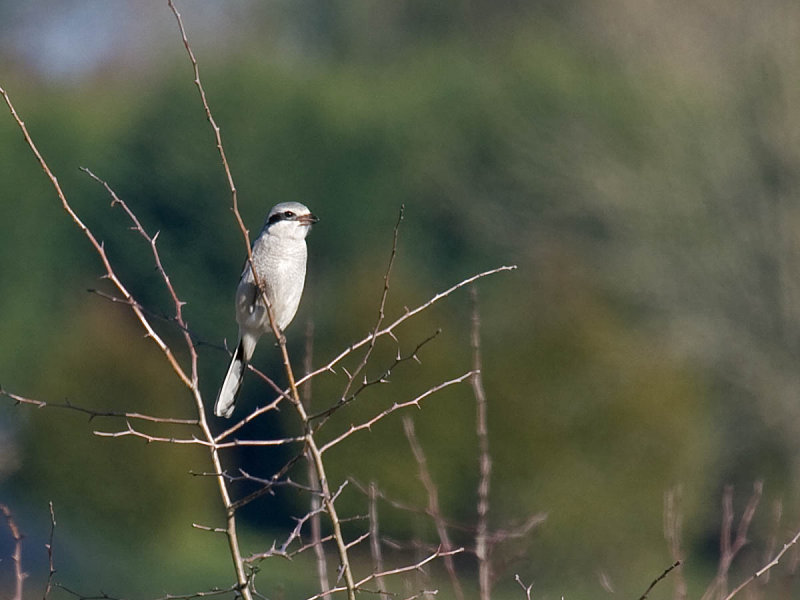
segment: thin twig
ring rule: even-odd
[[[309,421],[322,420],[316,427],[316,431],[319,431],[330,416],[357,398],[367,388],[389,382],[391,375],[398,366],[409,361],[414,361],[419,362],[418,354],[421,349],[441,334],[441,328],[437,330],[419,342],[412,351],[404,355],[398,353],[393,360],[391,365],[385,368],[383,372],[371,379],[364,379],[357,389],[356,389],[348,396],[342,395],[337,403],[330,407],[317,413],[309,415]]]
[[[533,583],[528,585],[524,584],[522,580],[518,574],[515,574],[515,580],[520,586],[524,591],[526,595],[526,600],[531,600],[531,598]]]
[[[449,386],[460,383],[472,376],[473,371],[469,371],[461,376],[442,382],[430,388],[413,399],[402,402],[396,402],[390,407],[382,411],[368,420],[357,425],[352,425],[344,432],[335,438],[329,441],[320,448],[320,453],[323,453],[340,443],[356,432],[364,430],[369,430],[373,425],[387,416],[399,410],[413,406],[420,408],[420,402],[426,398]]]
[[[390,283],[390,278],[394,261],[396,257],[399,233],[400,226],[402,222],[404,214],[404,205],[401,205],[397,221],[394,228],[393,238],[391,252],[386,271],[384,275],[384,284],[380,301],[377,319],[366,351],[360,362],[350,375],[343,391],[341,395],[342,401],[346,398],[358,374],[365,368],[374,349],[377,338],[377,334],[385,317],[385,307],[388,295]]]
[[[428,498],[428,513],[433,519],[442,548],[447,552],[454,547],[451,541],[443,518],[438,499],[438,489],[434,482],[427,465],[427,459],[420,443],[417,439],[413,419],[404,415],[403,420],[404,432],[418,467],[418,476],[426,491]],[[453,561],[451,556],[446,556],[443,560],[451,582],[455,597],[459,600],[463,600],[464,596]]]
[[[375,498],[382,500],[395,509],[420,515],[429,516],[427,507],[421,507],[402,502],[390,497],[374,483],[367,486],[363,484],[351,476],[349,480],[360,492],[369,498],[370,494],[374,494]],[[475,528],[461,523],[446,519],[442,516],[443,521],[448,528],[473,533]],[[370,488],[374,488],[371,492]]]
[[[369,500],[369,519],[370,549],[375,572],[380,572],[384,570],[384,566],[383,557],[380,544],[377,502],[378,494],[376,482],[370,482],[368,498]],[[382,598],[388,598],[385,585],[382,578],[376,578],[377,589]]]
[[[120,418],[128,420],[138,420],[157,423],[196,426],[200,423],[197,419],[184,419],[165,417],[159,417],[135,412],[115,411],[100,411],[86,408],[72,403],[68,401],[62,403],[58,403],[28,398],[8,391],[0,386],[0,394],[9,398],[18,404],[24,404],[33,406],[37,408],[51,408],[66,409],[85,414],[88,416],[90,421],[98,417]]]
[[[356,590],[368,592],[377,593],[373,590],[362,590],[363,586],[368,583],[377,579],[420,570],[426,565],[434,560],[441,557],[450,556],[463,552],[463,547],[449,551],[445,551],[440,548],[433,553],[413,564],[370,574],[355,583]],[[328,590],[325,593],[336,593],[348,591],[348,587],[338,586]],[[305,600],[318,600],[324,596],[323,592],[309,597]],[[436,591],[432,591],[427,593],[436,593]]]
[[[51,524],[48,543],[45,545],[47,551],[49,570],[48,577],[43,595],[43,600],[47,600],[52,587],[53,576],[55,575],[56,571],[54,564],[54,552],[53,547],[54,535],[56,524],[53,503],[51,500],[49,504],[50,520]]]
[[[430,307],[459,289],[468,285],[484,277],[505,271],[515,270],[517,265],[511,265],[494,268],[471,276],[438,293],[427,301],[410,310],[406,309],[404,313],[394,321],[376,333],[371,333],[361,340],[352,344],[336,356],[326,364],[307,374],[296,383],[300,385],[309,379],[327,371],[333,371],[335,366],[342,360],[356,350],[367,344],[372,343],[373,339],[392,334],[395,329],[402,323]]]
[[[680,560],[677,560],[671,565],[662,572],[659,576],[654,579],[645,591],[640,597],[639,600],[645,600],[654,587],[661,581],[666,578],[667,575],[682,564]]]
[[[327,562],[322,540],[320,512],[321,506],[319,478],[314,466],[313,458],[306,456],[308,484],[312,491],[310,495],[310,512],[311,544],[315,553],[317,575],[320,590],[328,590],[329,584]],[[312,369],[313,359],[314,323],[309,319],[307,323],[305,334],[304,372],[308,372]],[[308,381],[302,390],[302,401],[307,411],[310,411],[312,396],[312,382]],[[326,595],[322,599],[330,600],[330,595]]]
[[[231,586],[227,588],[196,592],[188,594],[167,594],[153,600],[192,600],[200,598],[206,598],[227,595],[237,591],[237,586]],[[80,600],[121,600],[102,592],[98,595],[88,596],[81,594],[61,584],[57,584],[57,587],[66,593]]]
[[[771,569],[777,565],[785,553],[791,548],[797,544],[800,539],[800,531],[797,531],[791,540],[785,543],[782,548],[775,557],[738,586],[730,593],[726,596],[724,600],[730,600],[742,590],[755,580],[765,575]]]
[[[172,0],[168,0],[168,4],[174,15],[178,24],[183,43],[192,65],[194,76],[194,83],[198,90],[206,117],[213,130],[216,145],[225,174],[231,196],[231,204],[234,215],[243,237],[248,255],[248,260],[252,267],[252,253],[249,235],[238,209],[238,196],[237,191],[223,145],[220,128],[214,118],[207,100],[205,90],[200,77],[199,66],[188,39],[180,14]]]

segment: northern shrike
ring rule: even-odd
[[[286,202],[275,205],[269,213],[263,228],[252,247],[252,261],[258,281],[263,288],[277,327],[282,334],[295,315],[303,292],[306,269],[307,251],[305,239],[311,226],[319,220],[302,204],[295,202]],[[249,260],[244,268],[235,296],[236,318],[239,328],[239,341],[216,401],[214,412],[218,417],[231,417],[245,371],[261,335],[272,331],[267,310],[262,296],[255,284]]]

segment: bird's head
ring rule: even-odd
[[[308,233],[312,225],[320,220],[304,205],[297,202],[286,202],[275,205],[270,211],[266,219],[265,227],[269,234],[292,239],[304,239]]]

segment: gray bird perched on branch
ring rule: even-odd
[[[274,321],[281,335],[296,314],[304,287],[307,257],[306,237],[312,225],[319,220],[305,205],[295,202],[286,202],[275,205],[268,214],[264,227],[252,247],[252,261],[256,275],[254,279],[250,261],[245,266],[235,295],[236,317],[239,328],[239,341],[216,401],[214,412],[218,417],[231,417],[245,371],[261,335],[272,330],[264,299],[256,285],[261,286],[272,310]]]

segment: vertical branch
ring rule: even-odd
[[[477,288],[473,286],[470,291],[472,302],[471,333],[471,343],[473,355],[473,374],[471,378],[477,409],[476,426],[479,448],[479,472],[476,543],[476,553],[479,565],[479,587],[481,600],[489,600],[491,596],[491,565],[489,560],[488,529],[489,493],[492,464],[489,447],[487,408],[487,402],[482,380],[482,363],[480,339],[480,316],[479,312]]]
[[[434,521],[442,547],[445,552],[451,551],[454,547],[449,537],[445,521],[441,512],[438,500],[438,491],[427,466],[427,460],[423,450],[416,436],[413,419],[404,415],[403,420],[404,431],[418,466],[420,480],[425,488],[428,496],[428,507],[427,511]],[[459,600],[464,600],[464,596],[455,568],[452,556],[444,555],[443,560],[454,590],[455,597]]]
[[[390,278],[397,250],[400,226],[404,217],[404,205],[401,205],[397,221],[394,228],[392,247],[389,262],[384,277],[384,285],[379,306],[378,316],[369,341],[368,347],[361,361],[349,376],[347,383],[341,395],[341,400],[345,400],[358,374],[365,368],[374,349],[381,326],[385,318],[385,307],[388,295],[390,284]]]
[[[21,545],[22,537],[10,510],[6,505],[0,503],[0,511],[5,517],[14,542],[14,551],[11,557],[14,564],[15,582],[15,590],[11,600],[22,600],[23,596],[23,582],[27,575],[22,571],[21,556]]]
[[[54,512],[53,502],[49,501],[49,508],[51,525],[48,543],[46,545],[49,569],[48,577],[43,595],[43,600],[47,600],[49,594],[52,588],[52,581],[55,573],[53,549],[54,531],[55,533],[56,522]]]
[[[314,465],[313,458],[306,451],[308,484],[311,490],[310,501],[310,509],[311,543],[315,552],[318,579],[323,600],[330,600],[331,596],[327,591],[329,587],[326,556],[322,541],[320,513],[321,504],[319,478]],[[304,371],[307,373],[311,371],[313,362],[313,341],[314,325],[312,320],[308,319],[305,335],[306,342],[304,362]],[[312,386],[310,381],[303,387],[302,400],[306,410],[310,410]]]
[[[757,481],[754,485],[753,492],[743,513],[736,531],[735,538],[733,532],[734,519],[733,498],[733,486],[725,486],[722,499],[723,513],[720,541],[720,556],[717,574],[703,596],[701,600],[710,600],[714,598],[727,598],[728,576],[732,562],[738,553],[747,542],[747,535],[750,524],[760,501],[763,489],[763,482]]]
[[[209,106],[200,76],[198,63],[191,48],[180,14],[172,0],[168,0],[168,5],[176,18],[184,46],[191,62],[194,75],[194,83],[199,92],[206,117],[213,130],[217,149],[219,154],[231,195],[232,209],[236,220],[244,239],[249,261],[252,265],[252,253],[249,235],[238,209],[238,196],[237,191],[221,138],[221,130],[214,118]]]
[[[370,549],[372,555],[374,570],[375,573],[381,573],[384,569],[383,557],[381,552],[378,521],[377,505],[378,491],[375,482],[371,482],[368,490],[369,508],[368,514],[369,520]],[[378,576],[376,579],[377,588],[381,598],[388,598],[382,577]]]
[[[677,487],[666,492],[664,502],[664,533],[669,549],[671,557],[675,563],[683,563],[682,538],[681,488]],[[676,568],[673,600],[686,600],[688,596],[688,590],[682,568]]]
[[[334,498],[331,493],[321,453],[313,434],[308,418],[308,414],[299,399],[286,348],[285,339],[282,339],[280,344],[286,370],[290,381],[293,403],[303,424],[305,431],[305,441],[307,450],[311,457],[319,483],[323,505],[330,519],[333,530],[333,535],[337,548],[348,595],[348,600],[355,600],[356,585],[353,576],[348,554],[347,547],[341,528],[341,523],[334,502]]]
[[[311,431],[307,413],[300,400],[284,337],[277,329],[272,311],[252,262],[252,249],[248,233],[238,209],[238,198],[235,186],[222,142],[220,130],[210,110],[200,78],[198,64],[189,43],[181,17],[172,0],[168,0],[168,4],[174,15],[178,24],[183,42],[193,67],[195,85],[198,89],[206,116],[213,129],[217,147],[225,172],[232,198],[232,209],[246,244],[248,259],[257,289],[262,290],[262,297],[266,305],[271,326],[281,349],[281,353],[291,392],[291,400],[304,426],[307,449],[311,455],[319,482],[324,507],[331,520],[348,593],[348,600],[355,600],[355,584],[349,562],[346,543],[341,532],[341,527],[327,479],[321,454]],[[234,554],[239,556],[237,563],[237,574],[240,586],[250,599],[246,586],[241,560],[237,547]],[[224,480],[220,478],[221,493],[227,498]],[[233,524],[233,510],[228,510],[229,525]],[[214,465],[218,468],[218,456]],[[223,473],[219,470],[219,478]]]
[[[195,385],[194,393],[203,432],[211,443],[210,450],[219,490],[226,513],[226,534],[236,574],[239,590],[245,600],[251,600],[252,597],[239,545],[234,505],[231,500],[224,475],[218,449],[206,420],[201,396]],[[261,289],[252,262],[252,250],[248,231],[245,226],[238,209],[238,195],[221,138],[221,131],[211,112],[200,77],[198,64],[188,40],[181,16],[172,0],[168,0],[168,5],[176,19],[183,43],[193,68],[194,82],[198,90],[206,117],[212,127],[216,144],[231,194],[232,210],[244,240],[248,258],[256,285]],[[295,389],[295,400],[299,401]]]

